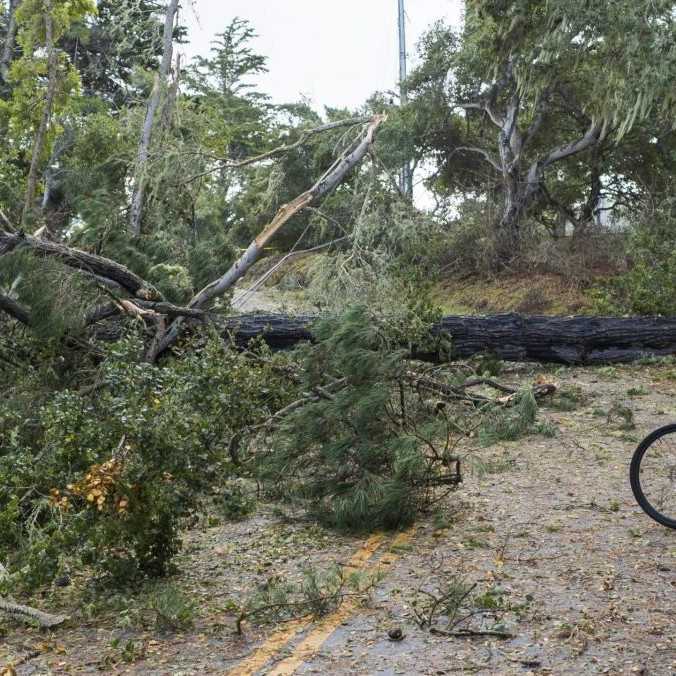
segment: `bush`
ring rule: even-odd
[[[531,389],[525,389],[518,392],[518,397],[514,405],[510,407],[495,406],[485,412],[485,419],[479,431],[479,440],[482,446],[488,446],[501,441],[513,441],[533,431],[537,416],[537,404]]]
[[[676,315],[676,198],[669,199],[652,212],[652,218],[644,220],[637,224],[630,235],[627,248],[627,253],[630,270],[598,288],[596,292],[596,311],[604,314]]]
[[[15,585],[33,586],[54,577],[61,570],[85,563],[121,583],[165,574],[171,570],[171,560],[180,547],[181,521],[201,506],[211,487],[224,481],[234,472],[228,444],[238,430],[268,416],[285,403],[286,381],[264,360],[251,360],[216,338],[190,346],[189,352],[161,368],[141,362],[142,346],[140,339],[132,335],[107,348],[92,391],[54,390],[45,392],[43,403],[32,409],[27,397],[22,408],[22,393],[36,392],[37,375],[25,382],[25,390],[17,387],[11,401],[0,404],[0,560],[7,561]]]

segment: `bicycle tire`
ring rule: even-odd
[[[676,424],[670,424],[655,430],[643,439],[635,451],[632,458],[630,466],[630,482],[633,494],[639,505],[646,514],[654,520],[667,528],[676,529],[676,518],[672,518],[659,511],[650,501],[645,494],[641,482],[641,464],[645,458],[646,454],[656,441],[668,435],[674,435],[674,442],[676,446]]]

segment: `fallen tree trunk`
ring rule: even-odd
[[[451,337],[451,358],[465,358],[486,352],[506,361],[549,362],[578,365],[629,362],[647,356],[663,356],[676,354],[676,318],[650,317],[617,318],[609,317],[563,317],[523,316],[516,314],[468,317],[452,316],[443,318],[433,329],[436,334],[446,333]],[[274,349],[287,348],[303,341],[312,340],[311,325],[318,318],[310,315],[287,316],[258,314],[227,319],[224,329],[231,333],[238,344],[245,344],[253,338],[260,336]],[[416,351],[414,357],[426,361],[437,362],[445,359],[441,353],[432,351]]]

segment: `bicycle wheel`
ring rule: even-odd
[[[640,443],[633,456],[630,468],[630,480],[633,493],[640,507],[654,520],[667,527],[676,529],[676,423],[655,430]]]

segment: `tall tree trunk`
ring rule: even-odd
[[[52,0],[45,0],[44,13],[48,67],[48,82],[44,108],[39,127],[34,141],[30,168],[28,176],[25,200],[22,218],[22,223],[25,227],[32,219],[39,172],[40,159],[43,153],[47,134],[49,127],[57,85],[58,55],[54,42],[52,13],[53,7]]]
[[[21,0],[10,0],[8,11],[7,32],[5,37],[5,41],[0,58],[0,75],[5,82],[8,79],[9,69],[13,59],[15,44],[17,29],[16,16],[16,12]]]
[[[514,171],[503,173],[503,205],[502,214],[498,226],[498,234],[500,239],[504,241],[504,245],[511,249],[513,244],[518,243],[520,225],[525,207],[525,196],[524,191],[520,183],[518,172]]]
[[[172,117],[175,112],[179,93],[181,70],[181,59],[179,54],[176,58],[172,81],[168,88],[166,99],[163,106],[160,118],[160,127],[163,133],[169,130],[172,125]]]
[[[156,76],[148,104],[146,115],[139,144],[135,178],[131,204],[129,230],[130,236],[137,237],[141,234],[141,226],[143,210],[147,165],[152,137],[152,132],[155,118],[160,104],[161,96],[166,84],[173,56],[173,34],[175,19],[178,9],[179,0],[170,0],[166,10],[163,40],[163,53],[159,72]]]
[[[574,231],[574,235],[578,236],[583,234],[589,226],[596,223],[597,210],[601,200],[602,187],[601,170],[601,146],[595,146],[592,150],[590,163],[589,194],[582,208],[580,217]]]
[[[65,130],[54,143],[48,164],[43,174],[43,192],[41,206],[42,217],[46,228],[52,234],[57,236],[68,227],[71,216],[71,210],[63,193],[61,176],[63,171],[57,167],[63,155],[72,147],[74,140],[74,130],[66,125]]]

